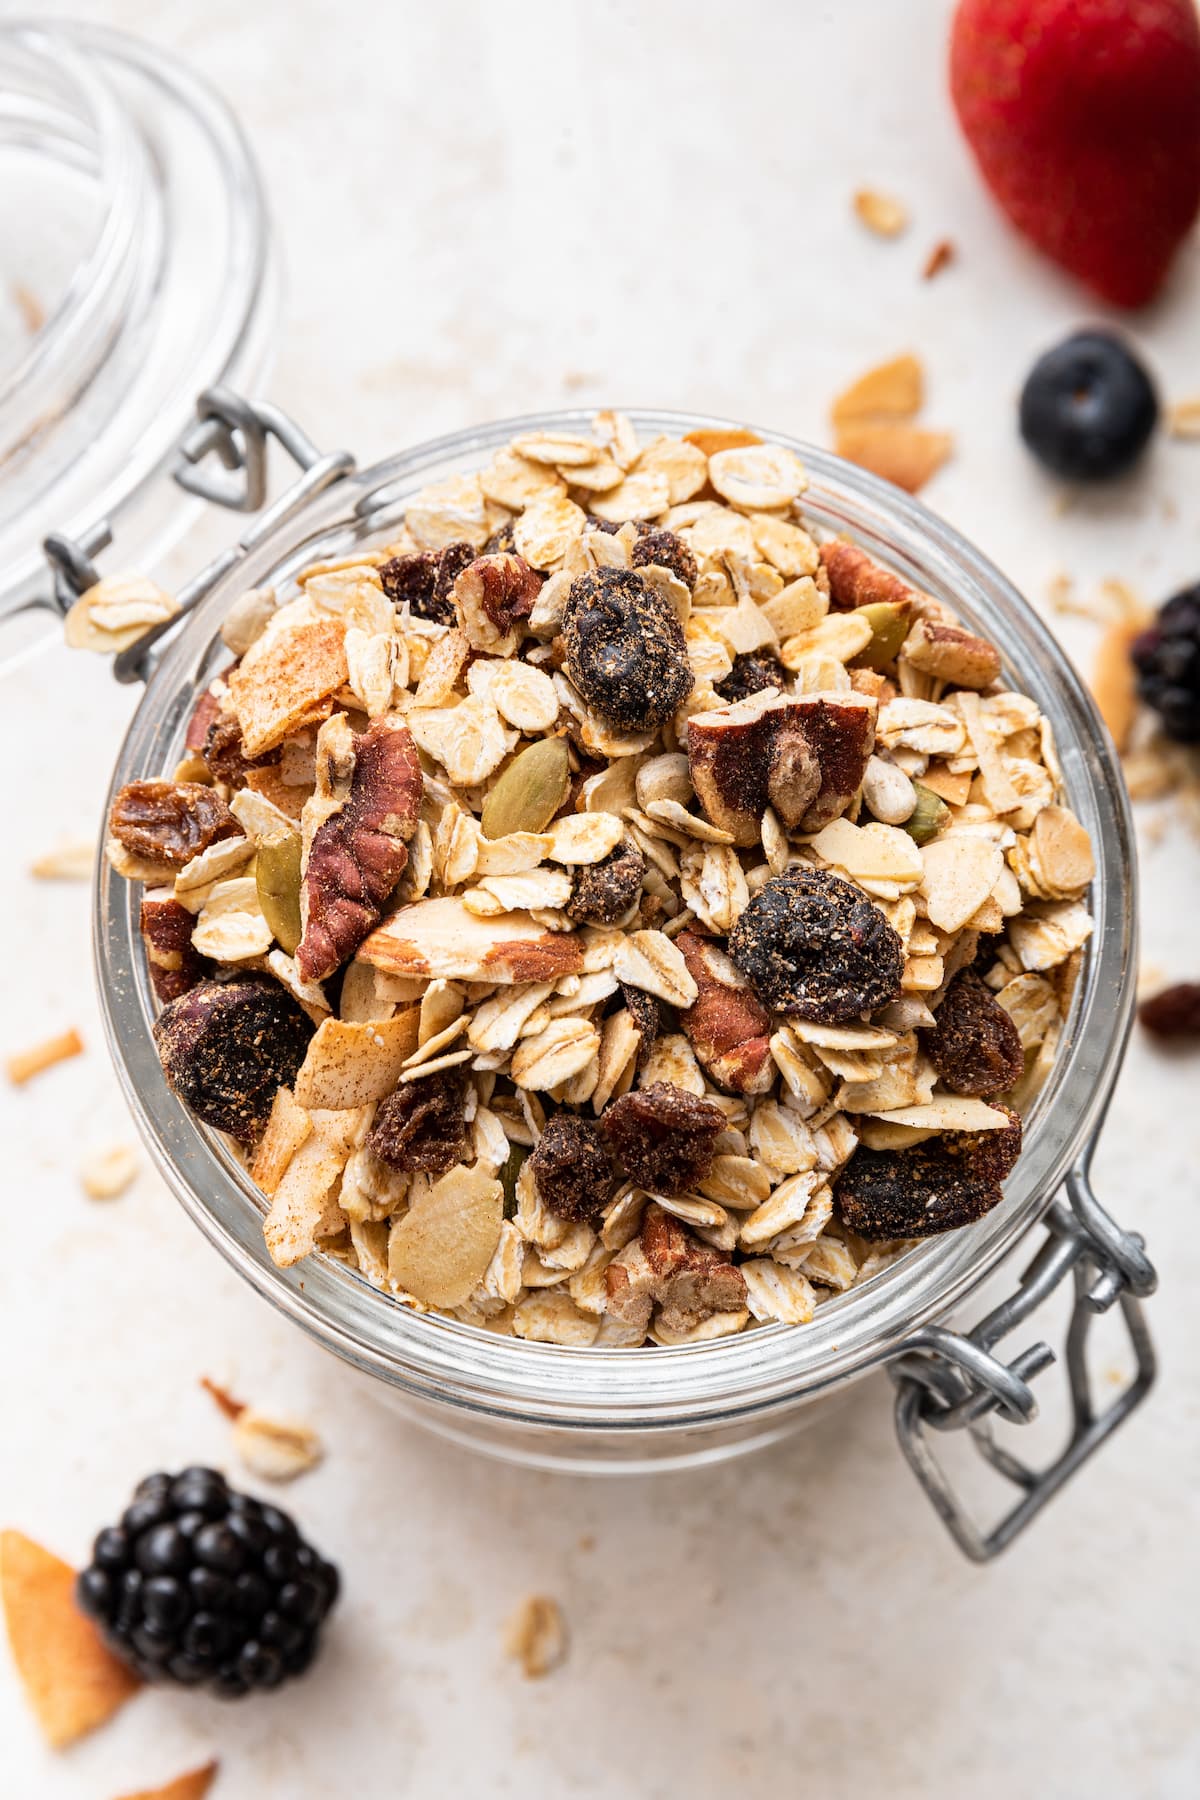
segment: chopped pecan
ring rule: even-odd
[[[199,697],[189,722],[185,738],[185,745],[187,749],[198,752],[202,750],[209,727],[221,709],[220,698],[207,688]]]
[[[167,781],[138,781],[127,784],[116,794],[110,814],[110,833],[128,854],[155,864],[181,868],[216,841],[242,834],[242,828],[225,803],[211,788],[200,783],[174,783]]]
[[[461,628],[473,649],[504,658],[513,654],[520,640],[519,623],[530,615],[544,579],[521,555],[502,552],[475,558],[458,576],[453,587],[454,608]]]
[[[601,1126],[610,1147],[628,1177],[646,1190],[673,1195],[694,1188],[707,1174],[713,1162],[715,1140],[725,1128],[725,1117],[719,1107],[667,1082],[657,1082],[645,1088],[633,1091],[610,1103],[602,1116]]]
[[[140,910],[140,929],[145,948],[151,981],[156,995],[163,1002],[174,1000],[194,986],[204,977],[206,962],[192,947],[192,935],[197,917],[176,900],[169,889],[147,891],[143,898]]]
[[[967,689],[978,690],[986,688],[1000,677],[1002,659],[993,644],[958,627],[929,618],[918,618],[904,641],[902,654],[909,663],[933,677]]]
[[[368,1148],[385,1163],[396,1170],[444,1173],[467,1159],[468,1145],[464,1084],[457,1071],[446,1071],[409,1083],[401,1083],[393,1093],[380,1102],[367,1141]]]
[[[625,982],[619,982],[620,992],[639,1038],[639,1045],[636,1054],[636,1065],[639,1070],[646,1065],[661,1030],[662,1019],[660,1002],[655,996]]]
[[[415,828],[423,791],[423,776],[412,736],[403,724],[384,718],[353,740],[353,761],[347,796],[316,830],[310,846],[302,888],[302,937],[295,956],[305,980],[324,980],[355,951],[378,922],[384,907],[408,860],[407,843]]]
[[[822,545],[820,553],[822,566],[828,577],[830,599],[834,608],[847,609],[882,603],[904,603],[911,606],[918,596],[915,591],[897,575],[876,562],[862,549],[842,538],[835,538]]]
[[[663,1325],[672,1332],[684,1332],[714,1313],[740,1311],[746,1304],[746,1284],[739,1270],[717,1250],[701,1242],[684,1225],[658,1205],[650,1203],[643,1217],[640,1235],[615,1258],[606,1271],[607,1310],[624,1323],[648,1325],[652,1304],[659,1303]]]
[[[611,1158],[597,1124],[567,1113],[558,1113],[548,1121],[529,1161],[539,1199],[550,1212],[574,1222],[595,1224],[609,1200],[613,1176]]]
[[[769,1046],[770,1017],[732,963],[714,941],[685,930],[674,939],[699,990],[697,1001],[681,1015],[681,1022],[699,1061],[715,1082],[737,1093],[759,1095],[770,1091],[776,1073]]]
[[[766,688],[732,705],[694,716],[688,724],[689,767],[694,788],[710,820],[731,833],[736,844],[747,847],[758,842],[762,817],[770,803],[789,828],[814,833],[843,813],[860,788],[874,743],[876,706],[871,698],[851,692],[828,698],[812,695],[792,696]]]

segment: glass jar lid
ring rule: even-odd
[[[259,177],[243,134],[223,101],[192,73],[157,49],[121,33],[81,23],[24,21],[0,26],[0,616],[34,611],[49,595],[41,541],[52,530],[63,531],[90,550],[100,549],[118,523],[122,558],[132,566],[150,566],[185,529],[196,502],[167,479],[200,390],[217,382],[253,383],[262,372],[275,296],[269,225]],[[47,636],[44,623],[21,629],[26,644]]]

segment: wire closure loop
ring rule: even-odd
[[[354,471],[355,459],[346,450],[322,454],[290,416],[270,403],[250,400],[219,386],[203,392],[196,401],[197,422],[184,436],[172,478],[187,491],[226,509],[259,513],[267,499],[269,442],[273,437],[301,470],[300,476],[233,544],[225,549],[179,592],[176,613],[150,629],[113,659],[113,675],[122,684],[146,680],[152,668],[154,649],[258,543],[330,485]],[[42,546],[54,576],[54,603],[64,615],[77,598],[101,578],[93,557],[112,542],[111,528],[103,521],[83,543],[52,533]]]
[[[1044,1219],[1048,1234],[1014,1292],[965,1335],[933,1325],[912,1334],[889,1360],[897,1388],[895,1423],[903,1452],[950,1533],[969,1559],[985,1563],[999,1554],[1149,1392],[1157,1367],[1139,1301],[1154,1292],[1156,1276],[1139,1235],[1121,1230],[1091,1192],[1087,1159],[1073,1169],[1065,1182],[1070,1207],[1055,1200]],[[1057,1358],[1048,1344],[1038,1341],[1006,1363],[993,1353],[997,1344],[1049,1298],[1069,1273],[1076,1292],[1064,1348],[1073,1427],[1066,1447],[1048,1467],[1036,1471],[995,1441],[992,1430],[995,1416],[1019,1425],[1033,1421],[1039,1409],[1029,1382]],[[977,1527],[931,1450],[926,1429],[946,1433],[965,1428],[982,1459],[1021,1491],[1022,1497],[988,1534]],[[1097,1410],[1087,1363],[1087,1338],[1092,1319],[1118,1301],[1137,1367],[1133,1379],[1106,1410]]]

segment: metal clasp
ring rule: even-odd
[[[1153,1293],[1157,1279],[1139,1235],[1121,1230],[1099,1204],[1091,1189],[1085,1160],[1072,1170],[1065,1183],[1070,1206],[1056,1200],[1043,1220],[1048,1234],[1013,1294],[965,1335],[933,1325],[914,1334],[896,1351],[890,1372],[897,1387],[895,1420],[901,1448],[945,1525],[968,1558],[980,1563],[996,1558],[1146,1396],[1155,1378],[1156,1360],[1139,1301]],[[997,1345],[1054,1292],[1069,1273],[1076,1293],[1064,1345],[1072,1428],[1066,1446],[1046,1468],[1031,1468],[994,1439],[994,1416],[1019,1424],[1031,1422],[1039,1410],[1030,1382],[1057,1358],[1050,1346],[1038,1341],[1006,1363],[993,1353]],[[991,1530],[983,1533],[967,1510],[932,1450],[929,1431],[951,1432],[966,1428],[975,1449],[990,1466],[1020,1490],[1020,1498]],[[1086,1361],[1091,1320],[1118,1301],[1137,1367],[1132,1380],[1108,1407],[1099,1408]]]
[[[299,478],[230,546],[213,559],[178,595],[178,608],[170,618],[153,627],[113,659],[113,674],[123,684],[147,679],[156,646],[277,526],[299,512],[319,493],[354,470],[356,461],[346,450],[322,454],[291,417],[270,403],[249,400],[220,386],[201,393],[196,403],[196,421],[181,441],[173,478],[185,490],[226,509],[258,513],[266,501],[269,439],[274,438],[302,471]],[[101,578],[93,557],[112,542],[111,528],[104,520],[81,542],[53,533],[42,546],[53,571],[55,604],[64,615],[79,596]]]

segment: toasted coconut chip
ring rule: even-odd
[[[294,1084],[295,1099],[301,1107],[340,1110],[365,1105],[381,1099],[393,1091],[407,1060],[417,1048],[421,1008],[410,1007],[390,1019],[358,1022],[327,1018],[314,1034]]]
[[[229,689],[242,737],[245,757],[258,757],[277,746],[300,727],[328,715],[334,693],[346,684],[349,672],[344,643],[346,626],[340,620],[328,619],[279,629],[258,639],[230,675]]]
[[[953,439],[950,434],[921,429],[908,424],[880,422],[842,426],[836,434],[835,449],[837,454],[911,493],[917,493],[953,453]]]
[[[218,1772],[218,1763],[214,1760],[178,1776],[164,1785],[119,1796],[117,1800],[204,1800]]]
[[[337,1228],[342,1218],[333,1190],[349,1156],[349,1149],[313,1132],[293,1155],[277,1185],[270,1210],[264,1224],[264,1236],[270,1255],[279,1267],[290,1267],[313,1251],[318,1238]]]
[[[273,1196],[293,1157],[311,1133],[312,1121],[306,1109],[298,1105],[289,1089],[281,1087],[277,1092],[263,1137],[260,1141],[251,1170],[253,1179],[268,1197]]]
[[[142,1685],[138,1677],[106,1649],[92,1623],[77,1609],[74,1596],[75,1572],[69,1565],[18,1530],[0,1531],[0,1598],[15,1666],[27,1699],[48,1742],[57,1749],[72,1742],[109,1719]]]
[[[919,359],[911,353],[905,353],[871,368],[838,395],[831,409],[832,422],[839,427],[864,420],[886,418],[902,420],[912,419],[921,408],[923,397],[923,370]]]

